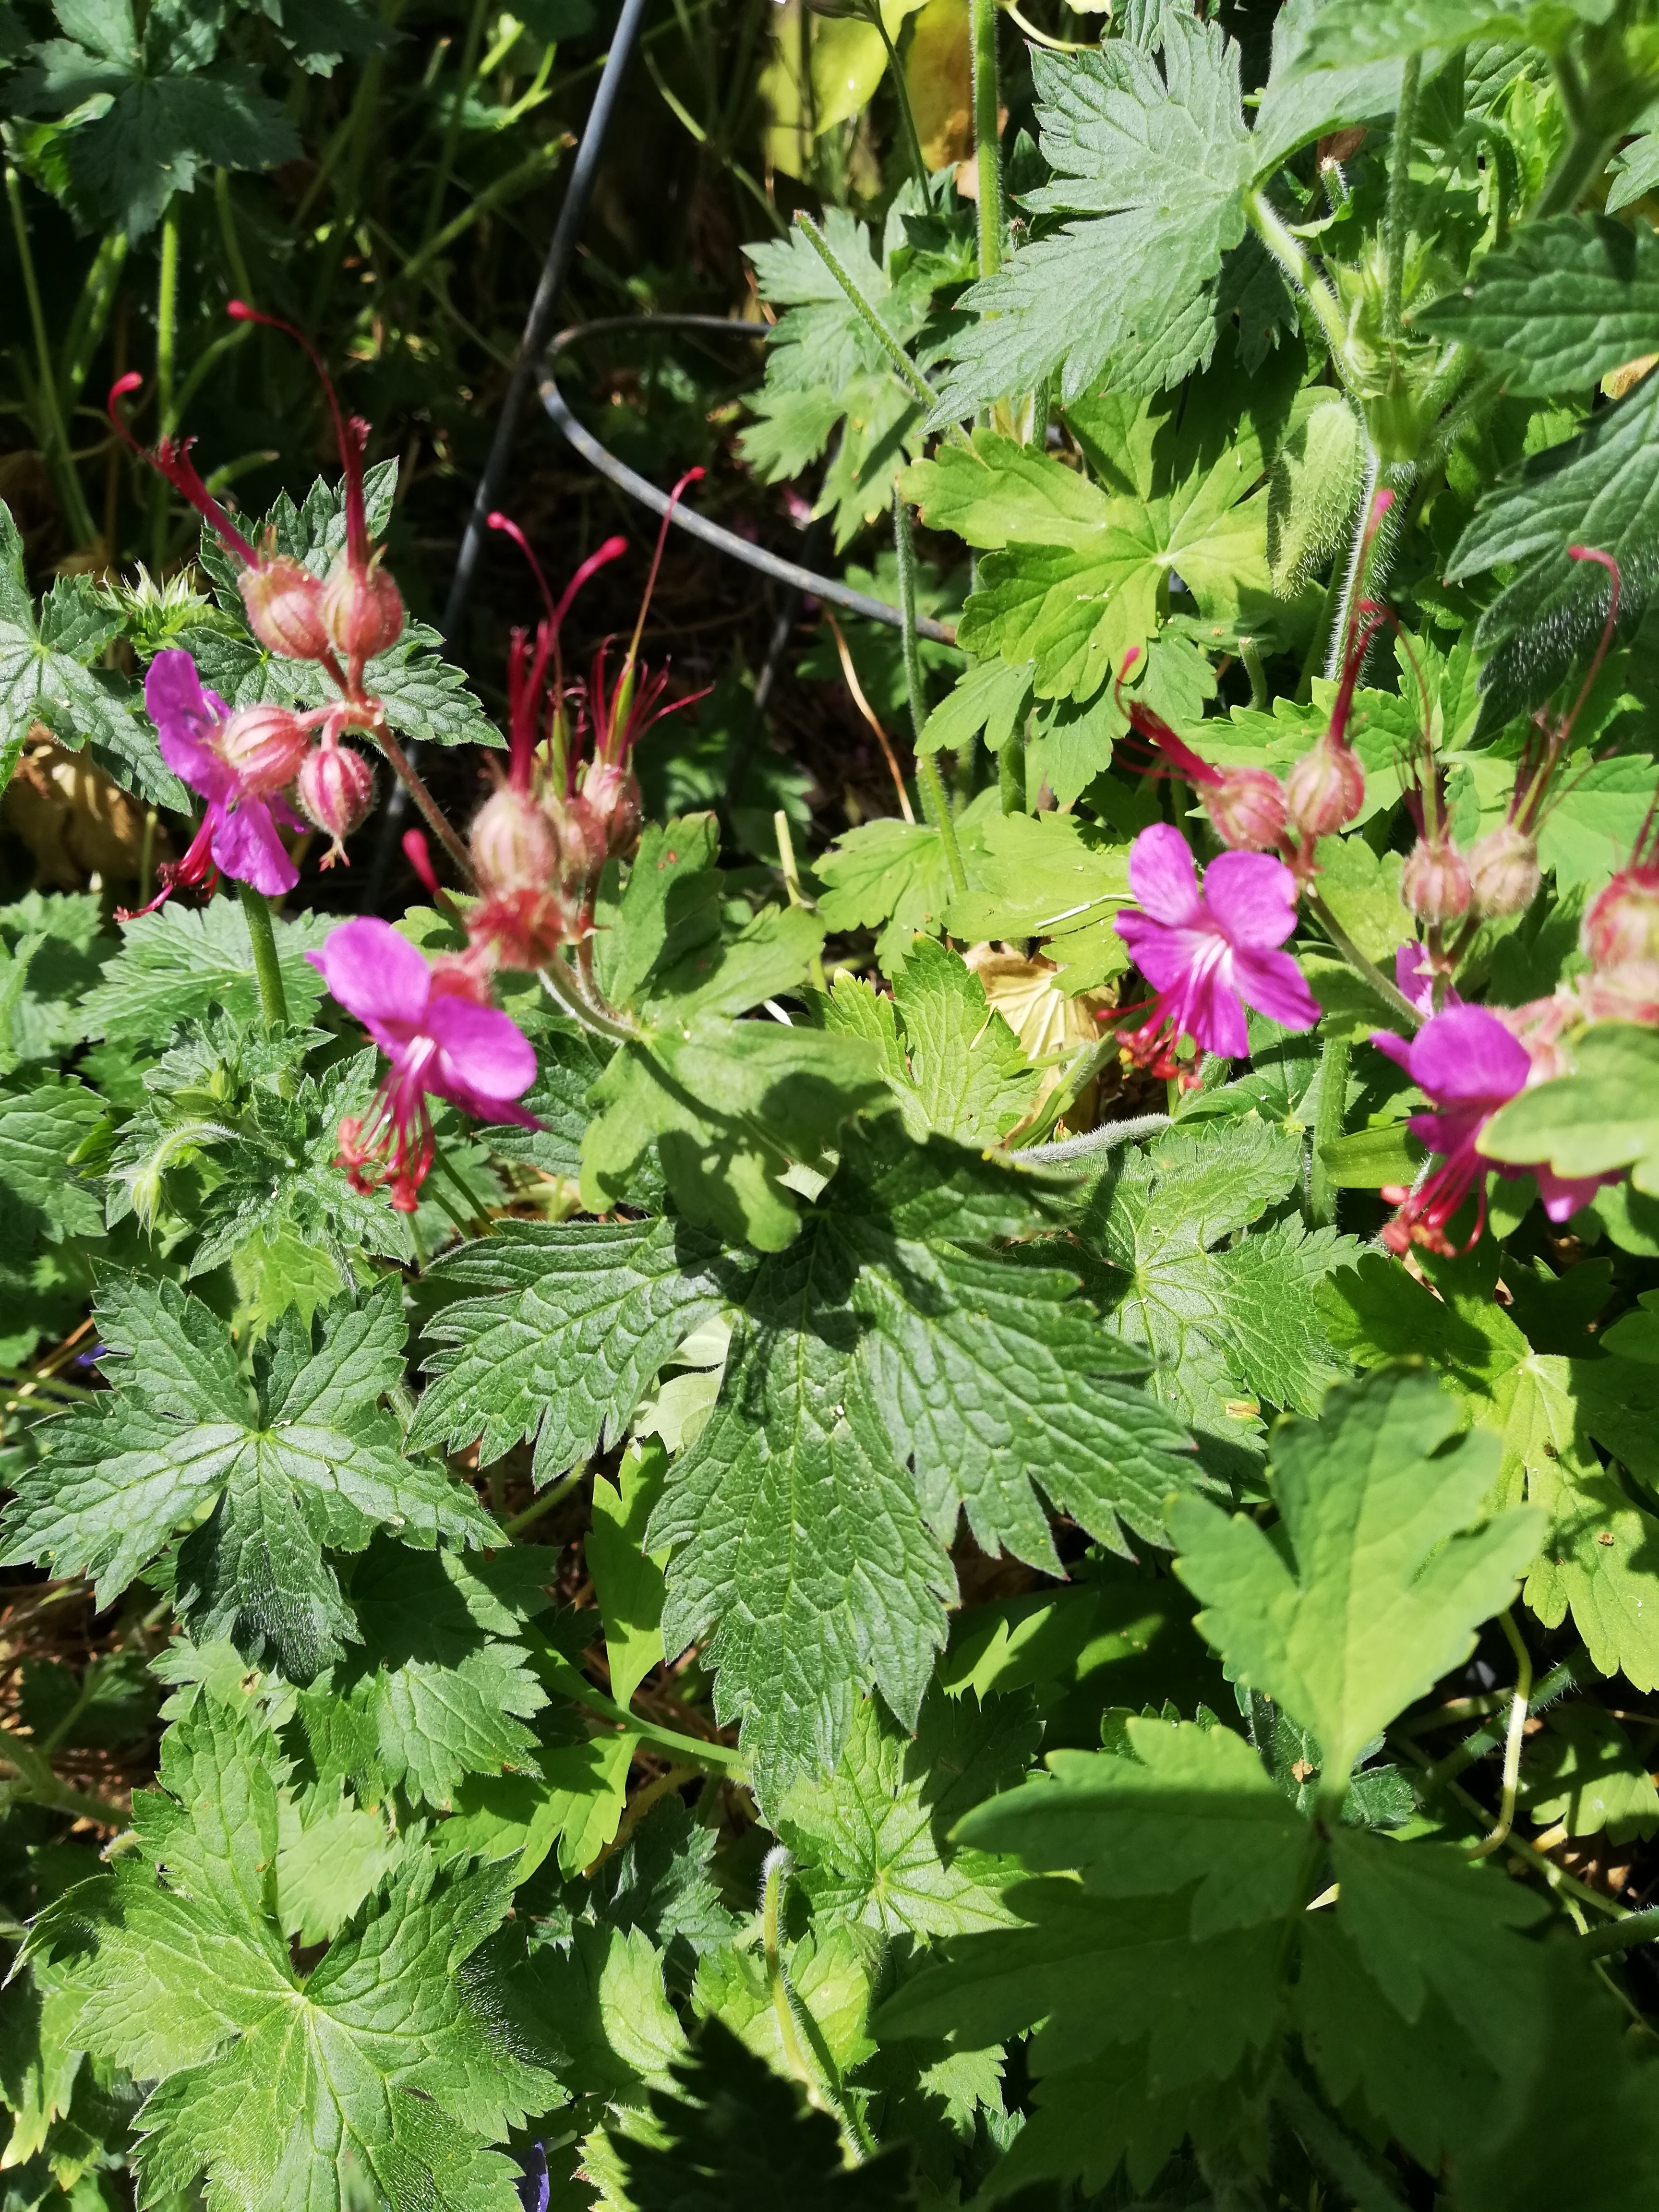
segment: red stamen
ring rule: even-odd
[[[224,544],[250,566],[258,565],[255,547],[234,526],[223,507],[212,497],[188,456],[194,441],[161,437],[154,452],[140,446],[118,411],[117,401],[143,385],[142,374],[131,371],[114,382],[106,398],[106,413],[119,438],[137,455],[166,478],[208,522]]]
[[[435,898],[441,896],[441,888],[435,875],[427,840],[423,833],[416,828],[404,833],[401,842],[405,857],[424,888]]]
[[[234,320],[258,323],[278,331],[297,342],[307,353],[324,389],[333,420],[344,477],[348,551],[355,567],[366,567],[370,557],[363,485],[363,464],[369,425],[360,418],[343,417],[333,383],[315,346],[300,330],[284,320],[235,299],[228,303],[226,313]]]
[[[640,643],[664,552],[674,509],[689,485],[702,480],[706,471],[699,465],[685,471],[672,489],[663,516],[643,598],[624,665],[623,682],[636,662]]]

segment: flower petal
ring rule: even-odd
[[[1412,1042],[1407,1065],[1413,1079],[1434,1102],[1486,1100],[1495,1106],[1513,1096],[1526,1085],[1531,1062],[1525,1048],[1494,1014],[1481,1006],[1460,1006],[1444,1010],[1426,1023]]]
[[[1239,997],[1232,986],[1228,963],[1212,962],[1194,975],[1177,1020],[1201,1049],[1231,1059],[1243,1057],[1249,1051],[1248,1030]]]
[[[1202,904],[1192,854],[1184,837],[1170,824],[1153,823],[1138,834],[1131,848],[1127,870],[1131,890],[1144,911],[1157,921],[1170,925],[1189,924],[1199,917]]]
[[[1560,1177],[1541,1163],[1530,1170],[1536,1179],[1546,1214],[1553,1223],[1562,1223],[1590,1203],[1595,1193],[1604,1183],[1619,1182],[1620,1175],[1571,1178]]]
[[[430,1000],[424,1027],[439,1048],[438,1058],[427,1079],[427,1087],[476,1117],[483,1120],[527,1120],[514,1103],[532,1083],[536,1074],[535,1054],[528,1040],[507,1014],[456,995],[442,994]]]
[[[1231,964],[1234,983],[1245,1003],[1287,1030],[1300,1031],[1313,1028],[1318,1021],[1320,1010],[1294,957],[1280,951],[1243,950],[1234,952]],[[1239,854],[1224,857],[1246,859],[1258,856]]]
[[[213,750],[208,740],[218,723],[208,695],[204,694],[192,656],[180,648],[167,648],[155,654],[145,680],[145,709],[156,727],[159,750],[166,765],[200,794],[211,799],[228,799],[236,789],[234,775]]]
[[[1369,1042],[1403,1071],[1408,1073],[1411,1041],[1388,1030],[1376,1030],[1370,1033]]]
[[[1231,850],[1218,856],[1206,869],[1204,885],[1205,902],[1218,925],[1233,944],[1250,951],[1267,951],[1282,945],[1295,927],[1296,884],[1290,870],[1268,854]]]
[[[1217,934],[1203,927],[1172,927],[1130,908],[1119,913],[1115,926],[1130,951],[1137,967],[1157,990],[1176,987],[1206,956],[1212,960],[1224,949]]]
[[[322,975],[329,990],[337,1001],[370,1028],[383,1048],[391,1051],[385,1032],[403,1042],[423,1026],[430,996],[431,971],[422,953],[390,924],[373,917],[359,917],[331,931],[321,949],[306,956]]]
[[[220,820],[212,835],[211,849],[214,860],[226,876],[247,884],[268,896],[278,896],[292,889],[298,882],[298,872],[279,838],[268,807],[259,799],[246,799],[234,811],[221,810]]]

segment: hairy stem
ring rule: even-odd
[[[99,535],[76,472],[59,402],[58,378],[54,368],[31,246],[19,173],[9,163],[5,167],[5,182],[36,355],[40,392],[40,434],[47,465],[79,546],[89,546]]]
[[[895,539],[900,592],[903,659],[917,768],[917,780],[925,810],[940,836],[953,889],[958,896],[967,891],[967,881],[950,805],[933,752],[923,750],[921,738],[927,715],[915,629],[916,561],[908,507],[896,487],[894,495]]]
[[[1319,1096],[1311,1143],[1308,1206],[1310,1225],[1316,1228],[1334,1225],[1336,1217],[1336,1194],[1322,1158],[1323,1146],[1334,1143],[1342,1133],[1351,1046],[1347,1037],[1328,1036],[1322,1051]]]
[[[977,208],[979,273],[981,278],[995,274],[1001,266],[1002,254],[1003,191],[1001,169],[996,0],[970,0],[973,118],[978,191]]]
[[[794,218],[799,229],[805,234],[845,295],[882,348],[891,364],[921,402],[931,409],[934,396],[927,379],[868,301],[818,226],[805,211],[799,211]]]
[[[1492,1830],[1469,1855],[1473,1858],[1486,1857],[1498,1850],[1509,1838],[1513,1823],[1518,1789],[1520,1759],[1532,1690],[1534,1669],[1530,1654],[1515,1624],[1510,1612],[1507,1609],[1498,1616],[1499,1624],[1517,1662],[1517,1678],[1508,1722],[1498,1819]]]
[[[1422,57],[1418,52],[1406,59],[1395,124],[1385,226],[1386,276],[1383,314],[1383,334],[1391,343],[1401,337],[1404,265],[1409,225],[1410,170],[1416,109],[1421,77]]]
[[[550,963],[538,971],[544,990],[567,1014],[589,1032],[620,1044],[635,1041],[640,1034],[635,1027],[593,1006],[579,989],[568,968],[556,957]]]
[[[1375,964],[1361,952],[1320,895],[1310,892],[1307,901],[1309,911],[1319,923],[1340,956],[1372,988],[1394,1013],[1408,1023],[1413,1030],[1421,1026],[1425,1018]]]
[[[171,436],[175,426],[175,370],[179,230],[176,199],[170,199],[161,220],[155,354],[157,426],[161,436]],[[153,477],[151,490],[151,548],[153,569],[159,580],[165,565],[167,548],[168,508],[168,483],[157,471]]]
[[[269,903],[264,895],[246,883],[238,886],[238,899],[247,925],[262,1013],[269,1027],[285,1026],[289,1019]]]
[[[475,880],[470,854],[389,728],[381,720],[368,732],[421,813],[470,886]]]
[[[1557,82],[1564,106],[1573,126],[1573,133],[1529,213],[1529,220],[1537,221],[1556,214],[1571,211],[1590,181],[1601,173],[1616,143],[1615,136],[1599,127],[1589,113],[1583,83],[1571,57],[1564,53],[1554,61]]]
[[[1281,2069],[1273,2098],[1310,2155],[1359,2212],[1407,2212],[1406,2200],[1340,2125],[1288,2070]]]
[[[888,69],[895,88],[906,152],[914,178],[925,190],[927,174],[902,64],[893,40],[888,32],[878,1],[870,8],[870,18],[878,28],[886,52]]]
[[[1285,274],[1309,301],[1318,320],[1334,363],[1346,387],[1349,386],[1346,346],[1347,333],[1339,301],[1316,268],[1310,255],[1279,216],[1264,191],[1253,191],[1244,204],[1247,219]]]
[[[580,1484],[589,1471],[589,1463],[584,1460],[537,1497],[529,1506],[503,1523],[503,1534],[514,1538],[562,1503]]]

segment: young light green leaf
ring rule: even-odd
[[[1634,1024],[1611,1022],[1593,1026],[1576,1048],[1577,1071],[1524,1091],[1498,1112],[1480,1134],[1480,1148],[1490,1159],[1524,1165],[1542,1162],[1563,1176],[1588,1177],[1629,1168],[1635,1190],[1650,1196],[1659,1195],[1659,1037]]]
[[[666,1552],[646,1553],[645,1529],[662,1490],[668,1457],[659,1443],[635,1444],[623,1454],[616,1486],[601,1474],[595,1479],[592,1493],[592,1519],[584,1553],[605,1626],[605,1650],[612,1699],[626,1709],[643,1677],[665,1657],[661,1631]]]
[[[1180,1577],[1204,1603],[1198,1623],[1241,1680],[1267,1692],[1320,1740],[1328,1795],[1342,1788],[1365,1742],[1472,1650],[1478,1626],[1507,1604],[1544,1531],[1542,1514],[1518,1506],[1472,1531],[1496,1473],[1497,1448],[1479,1434],[1460,1436],[1457,1402],[1428,1374],[1385,1370],[1330,1394],[1321,1421],[1286,1423],[1273,1439],[1273,1489],[1289,1543],[1288,1562],[1255,1522],[1188,1497],[1170,1509]]]

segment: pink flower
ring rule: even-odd
[[[1289,869],[1266,854],[1229,851],[1211,863],[1200,891],[1190,849],[1178,830],[1155,823],[1139,834],[1131,849],[1128,878],[1141,910],[1120,911],[1115,925],[1156,994],[1149,1020],[1124,1041],[1136,1063],[1166,1076],[1175,1073],[1174,1045],[1184,1032],[1205,1050],[1239,1058],[1249,1049],[1243,1008],[1247,1004],[1290,1030],[1310,1029],[1318,1019],[1318,1008],[1292,957],[1279,950],[1295,927],[1296,887]]]
[[[359,918],[332,930],[322,950],[307,955],[337,1000],[360,1020],[392,1063],[368,1121],[349,1117],[340,1122],[338,1164],[347,1167],[353,1187],[366,1194],[387,1182],[395,1209],[413,1212],[434,1151],[427,1096],[437,1096],[480,1121],[541,1127],[517,1102],[536,1077],[532,1046],[508,1016],[479,1001],[480,977],[465,959],[442,958],[431,967],[415,946],[383,920]]]
[[[170,647],[155,654],[145,683],[145,708],[157,731],[160,751],[167,767],[208,802],[201,826],[184,859],[168,872],[162,899],[175,888],[210,882],[216,871],[270,896],[287,892],[298,882],[298,874],[277,834],[277,825],[301,830],[305,825],[281,798],[254,794],[217,749],[217,739],[232,719],[230,708],[218,694],[204,690],[190,653]]]
[[[1533,1056],[1494,1010],[1458,1004],[1432,1017],[1409,1042],[1389,1032],[1374,1031],[1370,1042],[1408,1073],[1435,1109],[1411,1116],[1407,1127],[1431,1151],[1443,1156],[1443,1164],[1413,1191],[1384,1190],[1399,1209],[1382,1233],[1388,1248],[1402,1255],[1413,1243],[1447,1256],[1469,1248],[1484,1226],[1489,1163],[1477,1150],[1480,1133],[1498,1109],[1528,1085],[1535,1073]],[[1605,1177],[1565,1180],[1541,1164],[1530,1169],[1506,1165],[1498,1171],[1507,1178],[1534,1173],[1549,1219],[1562,1222],[1589,1202]],[[1453,1246],[1445,1227],[1473,1191],[1479,1196],[1475,1227],[1464,1247]]]

